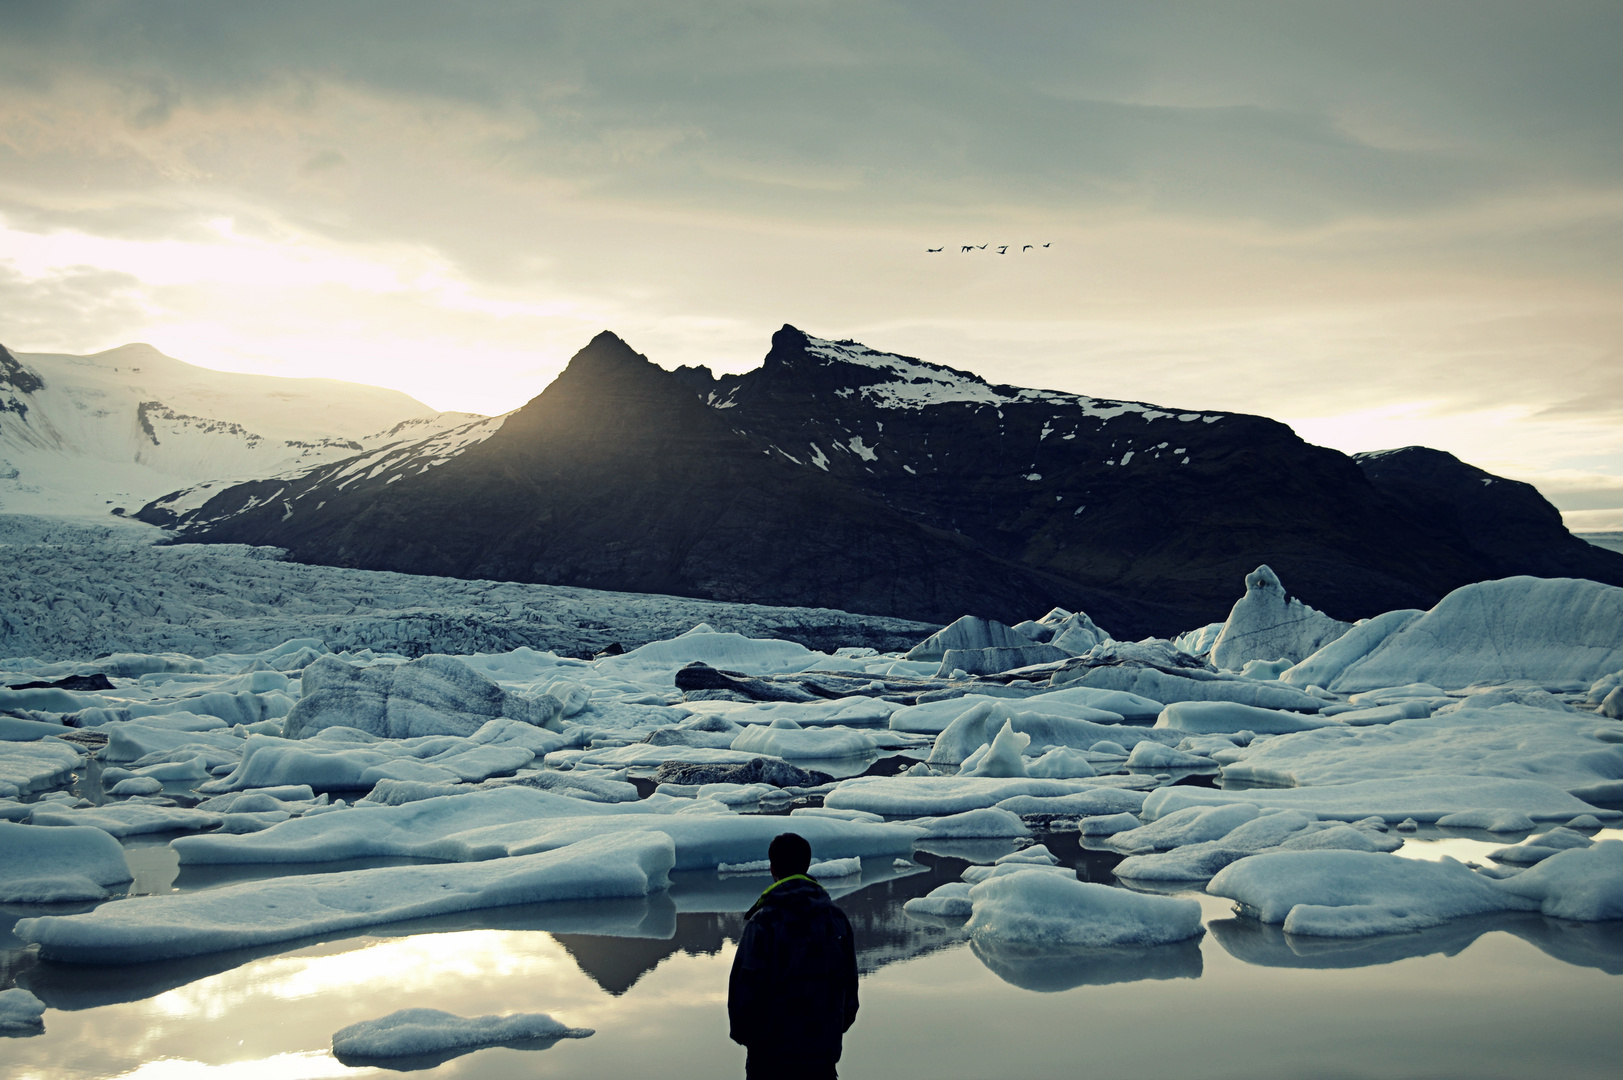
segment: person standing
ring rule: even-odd
[[[811,860],[810,843],[795,832],[777,835],[768,849],[773,881],[749,911],[731,971],[728,1002],[731,1039],[747,1047],[746,1080],[830,1080],[836,1076],[844,1034],[852,1026],[858,1009],[857,972],[853,935],[848,919],[807,871]]]

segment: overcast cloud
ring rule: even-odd
[[[322,374],[399,387],[438,407],[500,412],[532,397],[595,331],[611,328],[658,362],[745,370],[781,323],[973,369],[994,380],[1280,417],[1313,440],[1351,451],[1422,442],[1540,484],[1580,527],[1623,527],[1623,6],[1615,3],[746,3],[139,3],[0,0],[0,340],[18,350],[90,351],[142,339],[192,363],[293,375]]]

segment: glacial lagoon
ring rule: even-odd
[[[1207,933],[1191,942],[1145,949],[1037,953],[988,950],[950,920],[922,920],[903,913],[903,902],[1015,848],[1007,841],[926,841],[909,871],[872,859],[860,886],[834,887],[857,932],[864,1004],[841,1066],[842,1077],[907,1078],[1185,1076],[1268,1078],[1615,1077],[1616,1017],[1623,1004],[1623,922],[1573,923],[1524,912],[1464,919],[1416,933],[1343,940],[1302,938],[1234,914],[1231,902],[1191,888],[1168,891],[1200,900]],[[649,1075],[706,1078],[742,1075],[742,1050],[726,1039],[726,978],[744,910],[767,880],[760,875],[674,874],[672,889],[639,899],[502,908],[401,924],[280,948],[119,967],[86,967],[37,961],[8,931],[18,917],[90,906],[8,905],[0,978],[35,992],[49,1006],[43,1035],[5,1040],[6,1075],[23,1080],[279,1080],[400,1075],[491,1078]],[[546,1045],[486,1048],[445,1060],[402,1060],[390,1068],[345,1066],[328,1049],[334,1030],[406,1007],[438,1008],[463,1015],[541,1011],[596,1034]],[[163,835],[126,841],[136,894],[196,890],[295,871],[298,867],[178,867]],[[1429,827],[1406,842],[1403,855],[1477,858],[1512,838]],[[1082,847],[1075,832],[1036,837],[1084,879],[1110,882],[1116,853]],[[395,859],[321,866],[322,871],[407,862]]]

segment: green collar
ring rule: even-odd
[[[815,879],[805,874],[795,874],[776,880],[764,890],[746,914],[746,919],[752,916],[759,909],[766,899],[769,893],[779,886],[787,882],[797,880],[804,880],[821,887]]]

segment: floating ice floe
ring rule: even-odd
[[[1170,743],[1177,740],[1166,733],[1120,723],[1120,715],[1079,707],[1068,710],[1074,715],[1058,715],[1042,711],[1041,698],[1016,702],[984,701],[974,704],[953,719],[939,734],[928,758],[931,763],[960,764],[978,749],[992,741],[1002,727],[1008,725],[1030,739],[1022,753],[1036,757],[1053,747],[1064,746],[1085,750],[1099,742],[1108,740],[1124,745],[1135,745],[1145,740]]]
[[[770,841],[783,830],[781,818],[732,814],[716,803],[658,795],[633,803],[596,803],[524,787],[506,786],[466,794],[425,799],[394,806],[361,804],[340,812],[297,818],[249,835],[207,835],[177,838],[172,844],[182,864],[318,862],[377,856],[398,856],[463,861],[499,858],[553,849],[611,834],[664,833],[675,843],[675,869],[710,869],[724,862],[739,863],[764,858]],[[819,816],[796,824],[820,859],[906,855],[921,830],[900,824],[877,824]]]
[[[1230,701],[1262,708],[1315,712],[1322,706],[1323,700],[1310,693],[1276,682],[1262,681],[1195,668],[1169,670],[1131,659],[1106,663],[1089,663],[1091,654],[1087,654],[1074,666],[1061,667],[1050,678],[1056,688],[1084,687],[1125,692],[1166,704],[1184,701]],[[1094,651],[1120,649],[1120,643],[1113,642]]]
[[[1433,608],[1384,639],[1366,655],[1347,666],[1328,688],[1343,693],[1423,681],[1449,689],[1529,680],[1550,689],[1583,690],[1608,673],[1623,669],[1623,589],[1582,579],[1517,577],[1466,585],[1448,594]]]
[[[1164,944],[1194,937],[1203,932],[1198,901],[1140,894],[1108,886],[1079,881],[1070,873],[1061,874],[1038,868],[1020,867],[1013,872],[988,878],[968,890],[972,913],[966,928],[976,937],[1033,945],[1103,946]]]
[[[307,738],[324,729],[337,726],[358,729],[374,736],[398,739],[434,735],[471,736],[491,719],[505,718],[545,727],[562,715],[563,704],[549,694],[531,698],[506,691],[454,657],[430,654],[400,666],[357,666],[327,655],[304,669],[301,698],[287,718],[286,733],[289,738]]]
[[[1539,781],[1441,773],[1418,773],[1413,775],[1298,788],[1233,790],[1176,786],[1157,789],[1146,795],[1140,812],[1149,821],[1187,807],[1246,802],[1260,807],[1299,810],[1325,818],[1355,821],[1374,816],[1393,823],[1410,818],[1417,822],[1431,823],[1448,814],[1479,809],[1506,809],[1519,811],[1536,821],[1564,821],[1577,814],[1590,813],[1609,820],[1623,817],[1623,812],[1600,810],[1553,786]]]
[[[43,1031],[43,1015],[47,1005],[28,990],[18,987],[0,991],[0,1033],[11,1035],[22,1034],[34,1034]]]
[[[107,832],[93,828],[44,829],[0,822],[0,895],[0,902],[41,903],[105,899],[111,886],[128,884],[132,879],[122,848]]]
[[[81,915],[36,917],[19,921],[14,931],[21,940],[39,945],[42,957],[72,963],[139,963],[294,940],[317,934],[331,934],[405,919],[516,904],[638,896],[667,887],[675,848],[663,833],[633,832],[594,838],[559,849],[526,856],[447,866],[393,867],[271,879],[210,890],[126,899]]]
[[[916,916],[923,915],[950,919],[955,918],[966,919],[972,914],[972,904],[969,898],[970,882],[951,882],[939,886],[924,896],[910,899],[903,904],[905,914]]]
[[[53,739],[41,742],[0,744],[0,797],[15,797],[27,794],[55,785],[78,768],[82,760],[80,752],[70,745]]]
[[[905,656],[907,661],[941,662],[949,650],[966,651],[1019,649],[1033,645],[1032,639],[999,622],[972,616],[963,616],[913,647]]]
[[[930,838],[975,839],[1025,837],[1032,833],[1017,814],[995,808],[982,808],[941,817],[916,819],[907,824],[920,826],[924,830],[922,835]]]
[[[911,817],[952,814],[993,806],[1003,800],[1022,795],[1055,796],[1072,794],[1087,789],[1088,782],[1025,777],[1013,778],[897,776],[893,777],[860,777],[844,781],[825,797],[824,804],[828,808],[861,810],[893,817]]]
[[[350,1025],[332,1035],[332,1051],[342,1064],[355,1064],[399,1058],[444,1056],[446,1051],[467,1052],[481,1047],[567,1038],[584,1038],[595,1034],[594,1029],[569,1027],[542,1013],[489,1015],[467,1018],[437,1009],[415,1008],[401,1010],[383,1017]]]
[[[1272,850],[1324,850],[1395,851],[1404,844],[1402,838],[1389,834],[1379,821],[1366,820],[1349,825],[1333,821],[1317,821],[1309,815],[1288,811],[1265,811],[1217,838],[1173,847],[1169,850],[1130,856],[1112,870],[1119,877],[1134,881],[1196,881],[1209,878],[1227,865],[1249,856]]]
[[[1259,741],[1226,755],[1222,770],[1225,779],[1283,785],[1341,785],[1352,781],[1443,774],[1529,779],[1577,792],[1613,784],[1623,777],[1623,746],[1599,739],[1595,719],[1509,703],[1489,709],[1463,709],[1453,713],[1371,727],[1336,726]],[[1465,809],[1492,807],[1487,803]]]
[[[222,824],[222,815],[201,810],[137,802],[124,802],[119,804],[82,808],[42,806],[34,810],[29,820],[35,826],[50,826],[89,827],[118,838],[161,832],[198,830],[214,828]]]
[[[1552,918],[1594,921],[1623,918],[1623,840],[1602,840],[1587,848],[1572,848],[1550,856],[1524,872],[1496,883],[1503,891],[1538,903],[1540,912]]]
[[[518,721],[504,718],[488,720],[468,737],[441,735],[402,739],[383,739],[351,728],[329,727],[305,739],[286,739],[254,734],[243,743],[238,767],[222,778],[202,785],[198,790],[212,794],[249,788],[302,784],[329,791],[367,790],[382,779],[413,780],[428,782],[471,782],[514,772],[542,754],[568,744],[568,737]]]
[[[1590,847],[1594,842],[1588,837],[1570,828],[1557,827],[1545,833],[1528,837],[1519,844],[1497,849],[1489,853],[1489,858],[1505,863],[1522,866],[1530,866],[1565,850]]]
[[[736,735],[730,747],[735,750],[758,755],[763,754],[787,759],[860,757],[877,752],[878,742],[870,735],[858,730],[825,728],[803,729],[791,720],[783,719],[764,725],[752,725]]]
[[[1281,923],[1286,933],[1326,937],[1357,937],[1422,929],[1465,916],[1501,911],[1534,909],[1537,902],[1506,892],[1498,883],[1447,857],[1437,861],[1408,859],[1389,854],[1352,851],[1284,851],[1257,855],[1237,861],[1220,871],[1206,887],[1209,893],[1238,901],[1244,912],[1268,923]]]
[[[1192,734],[1230,733],[1248,731],[1259,734],[1283,734],[1316,729],[1334,725],[1336,721],[1305,714],[1256,707],[1233,702],[1188,701],[1168,704],[1161,713],[1156,723],[1156,728]]]

